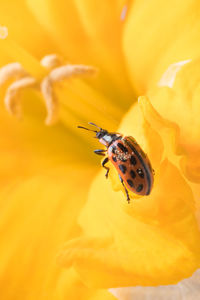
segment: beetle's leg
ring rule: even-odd
[[[95,154],[105,156],[105,152],[108,150],[105,149],[96,149],[98,150],[94,150],[94,152]]]
[[[108,177],[108,175],[110,168],[106,167],[105,164],[108,163],[109,160],[107,156],[102,162],[102,165],[107,171],[105,175],[107,179]]]
[[[125,190],[127,198],[128,203],[130,203],[130,199],[128,191],[125,186],[123,180],[121,176],[119,175],[120,180]]]

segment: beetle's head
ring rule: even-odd
[[[95,139],[96,138],[100,139],[103,138],[107,133],[108,135],[108,131],[103,129],[100,127],[99,127],[95,124],[91,122],[87,123],[94,126],[99,129],[97,130],[95,130],[80,126],[77,127],[79,128],[91,131],[96,133]]]
[[[96,138],[98,138],[100,143],[101,143],[107,147],[111,144],[114,139],[120,135],[116,133],[111,133],[104,129],[101,129],[103,128],[97,126],[96,124],[89,122],[88,124],[92,125],[98,128],[98,130],[93,130],[80,126],[77,127],[80,128],[88,130],[96,133],[95,139]]]
[[[102,129],[96,132],[96,138],[100,139],[103,138],[107,133],[108,135],[108,131],[103,129]]]

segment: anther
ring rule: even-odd
[[[12,63],[8,64],[0,69],[0,85],[2,85],[8,80],[14,78],[18,78],[23,77],[28,75],[28,74],[23,68],[20,63],[16,62],[14,63]]]
[[[65,79],[68,79],[74,76],[87,75],[92,75],[96,73],[96,69],[93,67],[82,65],[71,65],[67,65],[61,66],[50,71],[49,75],[45,77],[41,83],[41,92],[43,96],[46,106],[47,112],[47,116],[45,122],[46,125],[51,125],[55,123],[57,121],[58,117],[58,101],[54,93],[53,86],[56,83],[61,81]]]
[[[62,65],[63,63],[63,59],[62,61],[61,57],[56,54],[50,54],[45,56],[41,59],[40,64],[47,69],[49,69],[50,70]]]
[[[47,76],[42,82],[40,87],[45,103],[47,112],[47,116],[45,120],[45,124],[47,125],[51,125],[55,123],[58,117],[58,102],[56,97],[53,91],[53,88],[51,79]]]
[[[94,75],[98,70],[91,66],[79,65],[73,65],[69,64],[65,65],[62,65],[62,60],[59,56],[55,54],[51,54],[44,57],[40,62],[42,66],[49,70],[49,74],[43,79],[40,85],[37,80],[29,75],[23,68],[21,64],[17,62],[9,64],[5,66],[0,69],[0,85],[3,85],[6,81],[11,79],[15,80],[7,89],[5,97],[5,105],[7,109],[10,113],[19,117],[21,116],[20,103],[19,95],[21,90],[25,88],[30,87],[39,88],[43,96],[45,103],[47,111],[47,116],[45,121],[46,125],[51,125],[57,120],[58,116],[58,101],[54,93],[54,84],[63,80],[68,79],[74,76]]]
[[[50,72],[49,76],[53,82],[58,82],[62,80],[70,78],[74,76],[87,75],[92,75],[96,74],[97,70],[94,67],[82,65],[72,65],[68,64],[54,69]]]
[[[36,86],[36,80],[32,77],[28,76],[30,77],[25,77],[16,81],[9,86],[6,93],[4,101],[5,101],[5,105],[8,111],[19,118],[21,117],[20,101],[19,92],[26,87]]]

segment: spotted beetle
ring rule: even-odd
[[[115,132],[109,132],[93,123],[89,122],[90,125],[94,126],[99,130],[94,130],[81,126],[77,126],[80,128],[91,131],[96,133],[95,137],[99,139],[99,142],[103,144],[107,149],[100,149],[94,150],[94,153],[98,155],[106,156],[102,162],[102,166],[106,169],[106,178],[108,178],[109,171],[110,169],[106,165],[110,160],[116,169],[117,169],[120,180],[125,190],[127,198],[129,204],[130,200],[128,189],[133,192],[139,195],[149,195],[152,189],[154,178],[154,171],[149,160],[147,156],[143,151],[134,138],[130,136],[123,137],[123,135]]]

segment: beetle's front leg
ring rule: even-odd
[[[94,152],[95,154],[105,156],[105,151],[106,153],[107,149],[96,149],[98,150],[94,150]]]
[[[106,162],[107,164],[109,160],[107,156],[102,162],[102,165],[107,171],[105,175],[107,179],[108,177],[108,175],[110,168],[105,166]]]

